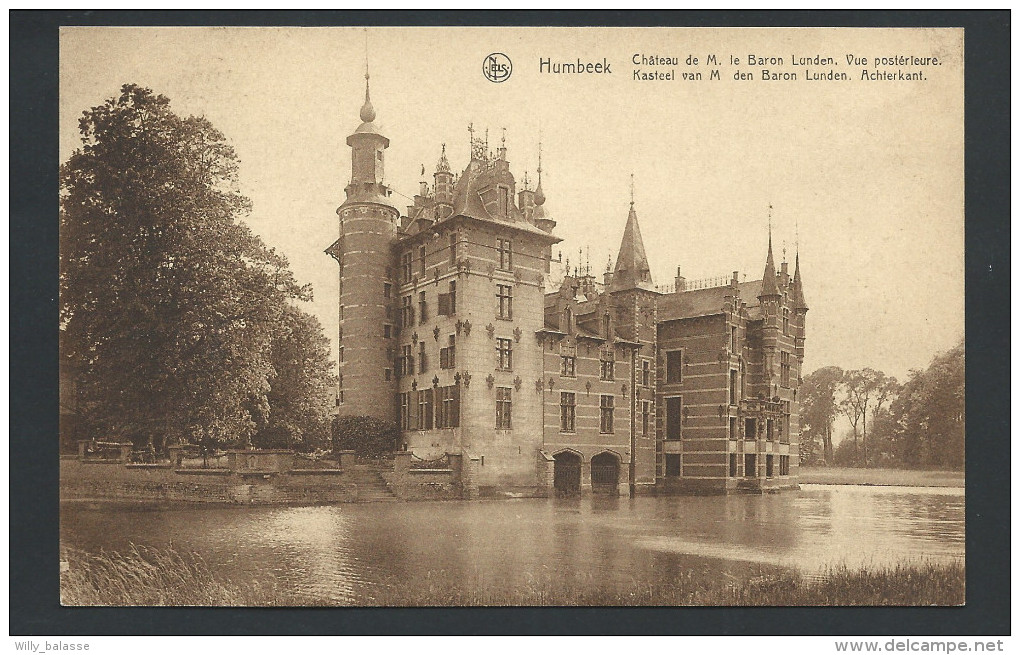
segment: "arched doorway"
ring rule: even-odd
[[[618,456],[608,452],[603,452],[591,458],[591,477],[593,493],[612,494],[617,494],[619,490],[620,465]]]
[[[558,495],[571,495],[580,493],[582,460],[578,454],[568,451],[564,451],[554,455],[554,489]]]

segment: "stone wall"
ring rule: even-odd
[[[60,462],[60,496],[62,500],[137,500],[232,504],[310,504],[358,501],[358,485],[351,481],[348,474],[338,469],[300,470],[272,473],[261,472],[251,475],[235,472],[225,468],[213,469],[174,469],[168,464],[143,465],[103,464],[62,458]]]
[[[383,475],[389,488],[401,500],[439,500],[472,499],[478,497],[479,491],[477,479],[479,458],[468,455],[454,454],[446,455],[444,459],[449,463],[445,466],[429,464],[428,468],[415,467],[413,455],[409,452],[402,452],[395,455],[394,471]]]

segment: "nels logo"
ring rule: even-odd
[[[490,82],[499,83],[506,81],[510,76],[512,72],[512,63],[508,56],[502,53],[497,52],[487,55],[483,61],[483,74]]]

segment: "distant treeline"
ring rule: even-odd
[[[896,466],[918,468],[963,469],[965,458],[965,347],[962,339],[957,346],[936,356],[926,369],[912,370],[905,384],[875,369],[844,370],[833,366],[819,368],[804,378],[800,393],[802,406],[801,460],[805,465],[824,464],[858,466]],[[851,435],[834,448],[832,441],[834,422],[841,415],[851,424]]]

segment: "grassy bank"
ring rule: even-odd
[[[183,555],[171,548],[158,550],[133,546],[125,553],[88,554],[68,549],[62,552],[62,570],[60,580],[61,604],[71,606],[121,606],[144,605],[173,606],[264,606],[280,604],[277,586],[253,580],[243,585],[223,579],[213,574],[205,562],[197,554]]]
[[[409,585],[398,580],[366,589],[365,605],[382,606],[564,606],[707,605],[711,606],[870,605],[958,605],[964,603],[965,575],[963,563],[943,565],[928,563],[870,571],[834,570],[812,581],[794,572],[765,573],[743,580],[706,579],[689,571],[653,585],[624,590],[609,588],[592,574],[579,578],[560,578],[551,572],[512,589],[479,588],[436,572],[420,584]],[[129,552],[92,555],[73,551],[65,552],[69,570],[61,574],[61,597],[64,605],[172,605],[289,606],[317,604],[264,582],[240,584],[217,577],[197,555],[184,556],[171,549],[152,550],[133,547]]]
[[[893,486],[942,487],[965,487],[964,471],[913,470],[909,469],[818,467],[801,467],[799,471],[798,482],[805,484],[870,485]]]

